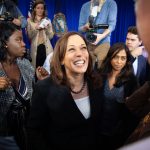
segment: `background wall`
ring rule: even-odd
[[[88,1],[89,0],[45,0],[45,2],[47,6],[48,14],[48,16],[52,21],[55,13],[61,12],[65,14],[67,22],[68,30],[71,31],[77,31],[78,29],[78,27],[79,15],[82,4]],[[117,23],[115,31],[112,34],[111,44],[115,43],[116,42],[124,42],[125,40],[127,30],[128,26],[135,25],[135,24],[134,4],[132,0],[124,0],[126,1],[120,0],[115,0],[117,4],[118,8]],[[18,0],[18,5],[23,14],[23,15],[27,17],[30,1],[31,0]],[[54,46],[57,39],[55,36],[52,40],[52,42],[53,46]],[[24,40],[28,43],[27,39]]]

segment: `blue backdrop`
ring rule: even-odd
[[[82,4],[88,1],[89,0],[45,0],[46,6],[47,4],[48,15],[51,20],[53,20],[54,14],[61,12],[65,14],[68,28],[69,31],[77,31],[78,29],[78,27],[79,15]],[[112,34],[111,44],[115,43],[116,42],[124,42],[125,40],[126,35],[128,26],[135,25],[135,24],[134,4],[132,0],[115,0],[117,4],[118,8],[117,23],[115,31]],[[27,17],[30,1],[31,0],[18,0],[18,5],[24,16]],[[57,39],[55,36],[52,41],[53,47]],[[27,39],[25,39],[27,46],[28,48],[28,43]]]

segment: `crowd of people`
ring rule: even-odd
[[[150,135],[150,108],[149,99],[150,95],[149,66],[150,61],[149,26],[148,13],[150,4],[149,0],[136,0],[135,9],[137,21],[137,26],[130,26],[127,30],[126,39],[124,42],[120,42],[110,45],[111,33],[116,28],[117,14],[117,3],[113,0],[92,0],[83,4],[80,11],[78,32],[73,31],[69,31],[60,37],[53,48],[50,41],[53,37],[54,33],[51,21],[47,16],[46,3],[42,0],[36,0],[33,5],[31,17],[26,20],[13,0],[0,0],[0,15],[3,16],[0,20],[0,150],[34,150],[63,149],[67,150],[72,149],[85,149],[89,150],[98,149],[104,149],[115,150],[119,148],[123,150],[130,148],[130,146],[125,146]],[[25,59],[26,49],[26,45],[23,40],[22,28],[26,28],[26,32],[31,44],[30,50],[32,60]],[[95,24],[104,24],[103,29],[96,29],[97,33],[92,33],[92,38],[87,38],[87,33],[93,28]],[[9,20],[4,17],[11,14],[11,18]]]

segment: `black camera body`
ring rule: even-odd
[[[88,42],[92,43],[96,41],[97,37],[94,33],[97,33],[97,30],[100,29],[108,29],[109,25],[107,24],[97,24],[97,26],[94,22],[94,17],[93,16],[89,16],[89,23],[90,31],[89,29],[86,33],[86,38],[88,41]]]
[[[4,12],[4,14],[0,15],[0,20],[3,21],[13,21],[14,18],[13,18],[9,12]]]

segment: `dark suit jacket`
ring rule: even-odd
[[[92,149],[97,143],[97,128],[98,122],[100,118],[101,104],[102,100],[101,99],[101,92],[98,90],[94,90],[91,82],[88,81],[90,101],[91,111],[91,115],[89,119],[85,119],[84,117],[76,105],[70,91],[66,86],[62,86],[58,85],[49,78],[38,82],[33,93],[31,112],[30,119],[29,119],[27,131],[28,131],[29,145],[31,149],[36,150],[64,149]]]
[[[150,81],[148,81],[140,88],[136,91],[127,99],[126,104],[127,106],[130,110],[132,112],[141,119],[141,121],[135,130],[131,135],[126,143],[134,142],[138,140],[147,136],[150,136]]]
[[[147,67],[148,63],[146,58],[142,55],[138,56],[138,61],[137,72],[136,76],[141,86],[142,85],[145,83],[145,82],[147,78]]]

